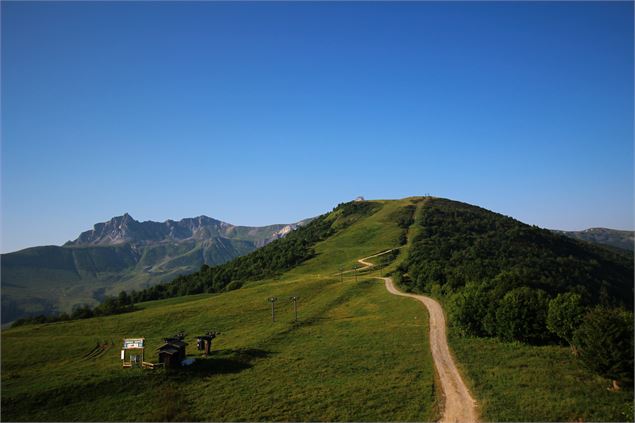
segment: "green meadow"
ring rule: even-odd
[[[368,276],[346,274],[342,283],[336,274],[340,266],[352,267],[357,259],[395,246],[400,230],[385,219],[397,204],[390,204],[369,218],[353,225],[347,231],[320,244],[315,258],[278,279],[253,283],[241,289],[221,294],[204,294],[143,303],[142,310],[126,314],[69,322],[25,326],[2,331],[2,411],[4,420],[149,420],[210,420],[239,421],[268,420],[409,421],[434,420],[439,414],[433,364],[427,341],[427,313],[418,304],[386,294],[383,282]],[[182,330],[187,332],[188,354],[198,359],[191,367],[171,371],[163,370],[122,369],[119,357],[123,337],[146,337],[146,361],[157,361],[155,349],[162,344],[162,338]],[[205,359],[195,348],[195,336],[212,328],[221,332],[214,342],[212,355]],[[114,346],[96,359],[83,358],[98,341],[113,340]],[[295,323],[290,296],[299,296],[299,320]],[[268,296],[277,296],[276,322],[272,322]]]
[[[391,272],[407,257],[413,235],[422,229],[415,225],[398,224],[396,219],[407,205],[418,217],[427,202],[416,198],[394,201],[380,201],[380,209],[316,245],[314,257],[277,278],[249,282],[240,289],[222,293],[190,295],[137,304],[138,310],[127,314],[47,324],[21,326],[2,331],[2,420],[10,421],[434,421],[442,415],[442,403],[427,338],[428,314],[418,301],[390,295],[377,277]],[[584,369],[565,347],[505,343],[496,339],[459,337],[450,327],[450,345],[458,365],[479,406],[483,421],[625,421],[632,410],[632,391],[608,392],[609,382]],[[197,359],[193,365],[175,370],[123,369],[119,358],[122,338],[145,337],[146,343],[145,361],[158,362],[156,350],[163,338],[183,330],[187,333],[188,355]],[[356,266],[357,259],[398,247],[399,252],[391,263],[385,256],[370,260],[383,266],[381,270],[339,274]],[[221,331],[208,358],[195,349],[195,336],[210,330]],[[113,343],[112,347],[96,358],[85,357],[100,342]],[[271,319],[270,296],[277,296],[275,323]],[[298,296],[298,321],[294,322],[292,296]]]
[[[505,342],[492,338],[469,338],[450,334],[449,344],[461,366],[466,381],[479,400],[482,420],[490,421],[633,421],[633,390],[627,388],[617,392],[609,391],[610,382],[585,369],[572,354],[570,348],[555,345],[535,346],[514,342]]]

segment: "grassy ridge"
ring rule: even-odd
[[[353,223],[345,230],[317,245],[315,257],[279,278],[255,282],[241,289],[221,294],[203,294],[142,303],[143,310],[127,314],[62,323],[27,326],[3,331],[2,356],[2,410],[4,420],[313,420],[396,421],[431,420],[437,416],[433,366],[427,340],[427,314],[419,305],[387,294],[381,282],[363,277],[346,276],[343,283],[334,274],[341,265],[351,266],[357,258],[397,246],[401,229],[389,221],[390,213],[401,205],[391,202],[371,216]],[[122,370],[118,359],[121,337],[145,336],[148,341],[148,358],[157,359],[151,351],[161,343],[161,338],[185,328],[192,336],[211,328],[222,330],[211,358],[199,360],[192,369],[177,372]],[[115,339],[116,346],[95,360],[81,360],[98,339]],[[278,320],[272,324],[266,297],[278,296]],[[300,322],[296,325],[292,321],[291,295],[299,295]],[[190,336],[189,353],[198,356]]]

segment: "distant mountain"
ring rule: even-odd
[[[248,241],[257,246],[262,246],[273,240],[281,237],[306,221],[290,224],[278,224],[261,227],[255,227],[237,226],[202,215],[194,218],[186,218],[179,221],[168,220],[164,222],[157,222],[151,221],[139,222],[126,213],[124,215],[112,218],[110,221],[96,224],[93,229],[82,233],[76,240],[67,242],[64,246],[94,246],[105,245],[109,246],[130,243],[140,246],[161,243],[177,243],[191,241],[202,241],[220,237],[235,240]]]
[[[198,270],[203,264],[212,265],[220,264],[249,253],[287,234],[311,219],[291,224],[279,224],[260,227],[237,226],[205,216],[160,222],[149,221],[139,222],[127,213],[105,222],[95,224],[93,229],[82,233],[78,238],[61,246],[46,246],[29,248],[19,251],[1,255],[2,285],[2,321],[7,322],[23,316],[69,311],[77,304],[96,304],[106,295],[113,295],[122,290],[140,289]]]
[[[604,228],[592,228],[580,231],[565,231],[553,230],[553,232],[562,234],[575,239],[592,242],[597,244],[601,244],[622,249],[633,251],[635,250],[634,246],[635,240],[634,235],[634,231],[617,230]]]

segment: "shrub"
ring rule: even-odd
[[[613,380],[616,388],[620,382],[633,382],[633,313],[617,309],[596,308],[585,315],[581,325],[573,334],[573,342],[579,353],[579,358],[586,367],[600,375]]]
[[[560,338],[572,344],[573,333],[581,325],[584,314],[587,310],[583,304],[581,295],[576,293],[568,292],[557,296],[549,302],[546,324],[548,329]]]
[[[238,289],[242,287],[243,285],[244,284],[240,281],[236,281],[236,280],[231,282],[226,286],[225,291],[230,291]]]
[[[549,338],[546,326],[546,319],[548,303],[548,297],[544,291],[525,287],[521,287],[512,290],[505,295],[500,302],[496,315],[496,327],[497,333],[502,339],[510,341],[515,340],[530,343],[540,343],[545,341]]]
[[[457,292],[450,296],[449,309],[450,320],[455,327],[464,335],[482,336],[487,335],[482,324],[487,313],[489,304],[485,290],[474,284],[467,284],[465,288]]]

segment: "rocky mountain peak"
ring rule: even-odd
[[[177,221],[169,219],[163,222],[148,221],[140,222],[136,220],[128,212],[120,216],[113,217],[109,221],[95,224],[92,230],[83,232],[76,240],[67,242],[65,246],[113,245],[131,243],[138,246],[166,242],[202,241],[217,238],[234,238],[252,242],[259,247],[275,239],[281,238],[298,226],[297,224],[285,225],[272,225],[263,233],[259,233],[259,228],[235,226],[225,222],[203,215],[191,218],[185,218]]]

